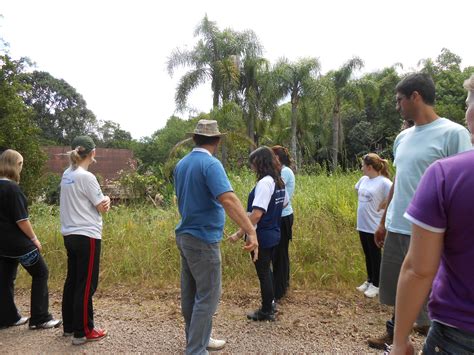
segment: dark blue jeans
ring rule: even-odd
[[[52,319],[52,315],[48,312],[49,304],[48,285],[47,285],[49,273],[47,266],[41,254],[35,250],[23,256],[16,258],[4,257],[0,256],[0,327],[8,326],[18,321],[21,317],[14,302],[14,284],[17,273],[18,266],[20,263],[32,277],[30,319],[29,324],[33,326],[46,322]]]
[[[469,332],[441,324],[435,321],[433,321],[423,348],[423,354],[467,354],[474,354],[474,333]]]

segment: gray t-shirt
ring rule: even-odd
[[[82,235],[97,239],[101,239],[102,229],[102,217],[95,207],[105,199],[97,180],[93,174],[80,167],[74,169],[70,166],[64,173],[61,181],[60,204],[60,210],[61,232],[64,236],[75,234]]]
[[[411,223],[406,219],[403,216],[413,196],[423,174],[430,164],[439,159],[444,158],[471,149],[470,135],[466,128],[445,118],[439,118],[428,124],[411,127],[401,132],[397,137],[394,143],[394,164],[396,168],[396,176],[393,197],[387,211],[386,222],[386,229],[391,232],[409,235],[411,235]]]

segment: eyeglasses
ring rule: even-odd
[[[399,104],[400,104],[401,101],[405,98],[407,97],[404,95],[400,95],[402,96],[396,96],[396,103]]]

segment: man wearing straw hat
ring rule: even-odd
[[[216,310],[221,292],[221,260],[220,247],[225,221],[225,213],[248,234],[244,250],[258,252],[258,244],[255,230],[240,201],[235,194],[220,161],[213,156],[223,135],[219,130],[215,120],[200,120],[192,134],[196,146],[191,152],[178,162],[174,172],[174,183],[181,219],[176,228],[176,242],[181,255],[181,302],[182,312],[185,322],[186,344],[186,354],[207,354],[207,350],[218,350],[224,347],[226,341],[211,339],[212,318]]]

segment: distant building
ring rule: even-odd
[[[128,149],[118,149],[96,148],[96,157],[97,163],[90,165],[89,170],[98,177],[101,185],[107,185],[109,181],[113,181],[117,179],[121,171],[134,171],[136,168],[136,161],[133,156],[133,152]],[[69,166],[69,160],[68,153],[71,149],[70,147],[54,146],[42,147],[48,156],[47,167],[47,171],[58,174],[62,174],[65,169]]]

